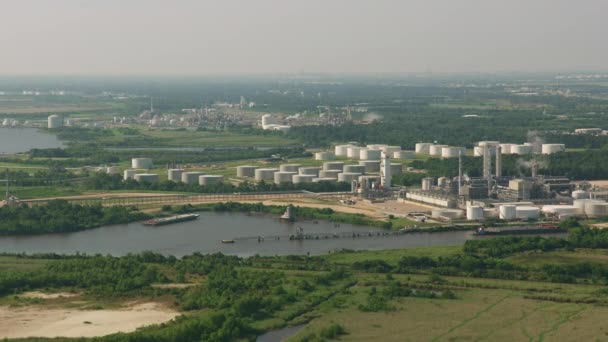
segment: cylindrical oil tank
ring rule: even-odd
[[[395,159],[401,159],[403,160],[412,159],[415,157],[415,153],[412,151],[396,151],[398,152],[394,152],[392,156]]]
[[[441,154],[442,158],[458,158],[460,154],[465,155],[467,150],[463,147],[443,147],[442,150]]]
[[[181,181],[186,184],[198,184],[200,176],[206,174],[203,172],[194,171],[191,171],[187,172],[182,172],[181,177]]]
[[[504,143],[499,145],[501,148],[501,153],[504,154],[512,154],[512,148],[515,144],[508,143]]]
[[[363,161],[359,161],[359,165],[364,166],[365,172],[366,173],[379,172],[380,170],[380,161],[378,160],[361,160]]]
[[[484,217],[484,211],[482,207],[478,206],[468,206],[466,209],[466,216],[467,220],[482,220]]]
[[[448,145],[431,145],[429,149],[429,153],[431,156],[435,156],[439,157],[442,156],[442,150],[444,147],[448,147]]]
[[[267,181],[274,180],[274,173],[280,171],[276,168],[261,168],[255,170],[255,180],[258,181]]]
[[[140,174],[136,174],[134,175],[134,179],[139,182],[155,183],[159,182],[159,175],[155,174],[147,173],[144,173]]]
[[[364,160],[380,160],[382,150],[378,149],[360,149],[359,159]]]
[[[475,146],[474,149],[474,156],[479,157],[485,156],[484,155],[484,151],[486,147],[484,146]],[[496,153],[496,146],[491,145],[487,145],[490,151],[490,155],[494,156]]]
[[[274,182],[275,184],[288,183],[292,182],[292,177],[298,173],[296,172],[280,171],[274,173]]]
[[[422,190],[429,191],[427,190],[431,190],[432,187],[434,182],[434,178],[428,177],[422,179]]]
[[[312,181],[313,183],[326,182],[330,182],[334,183],[338,180],[336,178],[330,177],[320,177],[316,178],[313,178]]]
[[[292,177],[292,181],[294,184],[303,183],[311,183],[314,178],[318,178],[316,175],[300,174],[296,175],[293,175]]]
[[[279,170],[281,172],[298,172],[298,169],[302,166],[299,164],[281,164]]]
[[[496,146],[500,144],[500,142],[498,141],[479,141],[478,143],[477,141],[477,146]]]
[[[168,180],[170,181],[177,182],[181,181],[181,177],[184,171],[183,169],[169,169],[168,172]]]
[[[347,157],[351,159],[359,159],[359,158],[361,147],[353,146],[351,146],[347,148]]]
[[[342,171],[344,166],[344,163],[342,162],[335,161],[333,162],[327,162],[323,163],[323,170],[337,170]]]
[[[304,175],[313,175],[317,177],[319,176],[319,173],[321,169],[320,167],[303,167],[299,168],[299,174]]]
[[[529,220],[530,219],[538,219],[540,215],[540,210],[538,207],[526,206],[517,206],[516,209],[516,215],[517,219]]]
[[[137,175],[137,170],[124,170],[123,179],[125,180],[129,179],[133,179],[135,175],[136,173]]]
[[[418,154],[429,154],[430,152],[430,147],[434,144],[430,143],[416,143],[415,146],[415,153]]]
[[[223,176],[219,175],[203,175],[199,176],[199,185],[206,186],[217,184],[223,182]]]
[[[343,172],[338,175],[338,181],[342,182],[346,182],[350,183],[355,180],[358,180],[358,177],[362,174],[358,173],[349,173]]]
[[[542,211],[543,213],[554,214],[561,216],[565,215],[566,216],[573,216],[579,213],[579,212],[578,208],[573,205],[546,205],[542,207]]]
[[[581,199],[585,199],[589,198],[589,193],[583,190],[576,190],[572,192],[572,197],[574,200]]]
[[[262,116],[262,126],[265,130],[269,125],[273,124],[272,115],[270,114],[266,114]]]
[[[514,205],[501,205],[499,208],[499,218],[505,220],[514,220],[517,218],[516,211],[516,206]]]
[[[48,120],[47,125],[48,128],[51,129],[61,128],[63,125],[63,119],[61,116],[57,115],[51,115],[46,119]]]
[[[382,148],[389,146],[385,144],[368,144],[366,147],[369,149],[384,149]]]
[[[541,150],[543,155],[544,154],[552,154],[560,152],[564,152],[566,148],[564,144],[542,144]]]
[[[315,155],[315,160],[325,161],[330,160],[335,160],[336,156],[332,153],[330,152],[316,152]]]
[[[403,167],[401,163],[392,163],[390,164],[391,170],[391,175],[395,175],[403,173]]]
[[[334,149],[336,157],[347,157],[347,153],[348,147],[350,147],[353,145],[336,145]]]
[[[401,151],[401,146],[385,146],[380,148],[384,153],[390,156],[393,156],[394,153],[397,152]]]
[[[319,173],[319,178],[332,178],[337,179],[339,174],[343,171],[339,170],[321,170]]]
[[[435,218],[440,218],[457,219],[462,217],[463,216],[463,212],[462,210],[454,209],[437,209],[431,211],[431,216]]]
[[[528,145],[515,145],[511,146],[511,154],[523,155],[527,155],[532,153],[532,146]]]
[[[541,153],[542,151],[542,144],[539,142],[529,143],[531,142],[527,142],[522,145],[529,146],[530,146],[531,150],[531,153]]]
[[[344,167],[343,169],[345,173],[357,173],[361,174],[365,173],[365,166],[361,165],[344,165]]]
[[[135,169],[149,169],[153,167],[153,163],[151,158],[132,158],[132,168]]]
[[[257,166],[243,165],[237,167],[237,177],[247,177],[254,178],[255,176],[255,172],[258,167]]]
[[[437,181],[437,185],[442,188],[443,188],[447,185],[447,181],[450,179],[446,177],[439,177]]]
[[[590,201],[586,203],[585,204],[585,213],[588,217],[593,218],[597,218],[604,217],[608,216],[608,203],[606,202]]]

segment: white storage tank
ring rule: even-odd
[[[123,177],[124,180],[130,179],[134,179],[135,174],[137,174],[137,170],[124,170]]]
[[[349,173],[343,172],[338,175],[338,181],[342,182],[346,182],[350,183],[355,180],[358,180],[358,177],[362,174],[358,173]]]
[[[359,161],[359,165],[364,166],[364,171],[365,173],[378,172],[380,171],[380,161],[372,160],[361,160],[363,161]]]
[[[267,181],[274,180],[274,173],[280,171],[276,168],[261,168],[255,170],[255,180],[258,181]]]
[[[444,187],[447,185],[447,181],[450,179],[446,177],[439,177],[437,181],[437,184],[438,186],[443,188]]]
[[[313,175],[318,177],[321,169],[320,167],[303,167],[299,168],[299,174],[304,175]]]
[[[418,154],[429,154],[430,152],[430,147],[434,144],[430,143],[416,143],[415,146],[415,153]]]
[[[255,171],[258,167],[257,166],[243,165],[237,167],[237,177],[247,177],[254,178],[255,176]]]
[[[199,185],[206,186],[217,184],[223,182],[223,176],[219,175],[203,175],[199,176]]]
[[[486,147],[484,146],[475,146],[474,149],[474,156],[476,157],[480,157],[484,156],[484,151]],[[494,156],[495,155],[497,150],[496,146],[490,145],[488,145],[488,147],[490,151],[490,155]]]
[[[444,147],[448,147],[448,145],[431,145],[429,149],[429,153],[431,156],[435,156],[439,157],[442,156],[442,150]]]
[[[327,162],[323,163],[323,170],[337,170],[342,171],[344,166],[344,163],[342,162],[335,161],[333,162]]]
[[[532,153],[532,146],[528,145],[515,145],[511,146],[511,154],[523,155],[527,155]]]
[[[314,178],[318,178],[316,175],[300,174],[296,175],[293,175],[292,177],[292,181],[294,184],[305,183],[311,183]]]
[[[542,212],[548,214],[555,214],[559,216],[572,216],[576,215],[580,212],[579,211],[577,207],[573,205],[546,205],[542,207]]]
[[[359,159],[361,147],[353,146],[351,146],[347,148],[347,157],[351,159]]]
[[[415,157],[415,153],[412,151],[396,151],[398,152],[394,152],[392,156],[393,156],[394,159],[401,159],[403,160],[412,159]]]
[[[593,218],[597,218],[604,217],[608,216],[608,203],[606,202],[590,201],[585,203],[585,213],[588,217]]]
[[[429,191],[427,190],[431,190],[432,187],[434,182],[434,178],[428,177],[422,179],[422,190]]]
[[[403,167],[401,163],[392,163],[390,164],[391,170],[391,174],[394,175],[403,173]]]
[[[155,174],[147,173],[144,173],[140,174],[136,174],[134,175],[134,179],[139,182],[155,183],[159,182],[159,175]]]
[[[466,149],[463,147],[443,147],[442,150],[441,154],[442,158],[459,158],[461,152],[463,156],[464,155],[466,154]]]
[[[543,155],[544,154],[552,154],[560,152],[564,152],[566,149],[564,144],[542,144],[541,150]]]
[[[316,152],[315,155],[315,160],[325,161],[330,160],[335,160],[336,156],[332,153],[330,152]]]
[[[501,205],[499,208],[499,218],[505,220],[514,220],[517,218],[516,211],[516,206],[514,205]]]
[[[337,178],[327,177],[320,177],[316,178],[313,178],[312,181],[314,183],[325,182],[329,182],[333,183],[337,182]]]
[[[482,207],[478,206],[468,206],[466,209],[466,216],[467,220],[483,220],[484,218],[484,211]]]
[[[385,146],[379,148],[386,154],[390,156],[393,156],[395,152],[397,152],[401,151],[401,147],[399,146]]]
[[[334,149],[335,151],[335,155],[338,157],[347,157],[347,149],[353,145],[336,145]]]
[[[576,190],[572,192],[572,197],[574,200],[581,199],[585,199],[589,198],[589,193],[583,190]]]
[[[151,158],[132,158],[132,168],[135,169],[149,169],[153,167],[153,163]]]
[[[298,172],[298,169],[302,166],[299,164],[281,164],[279,170],[281,172]]]
[[[344,165],[344,167],[343,169],[345,173],[357,173],[361,174],[365,173],[365,166],[361,165]]]
[[[530,219],[538,219],[540,215],[540,210],[538,207],[526,206],[517,206],[516,209],[516,215],[517,219],[529,220]]]
[[[47,127],[50,129],[55,129],[63,127],[63,119],[61,116],[57,115],[49,115],[47,119]]]
[[[368,144],[366,147],[369,149],[384,149],[382,148],[389,146],[385,144]]]
[[[487,146],[494,146],[494,147],[499,145],[501,143],[498,141],[479,141],[477,144],[477,146],[482,146],[480,147]]]
[[[273,123],[272,116],[271,114],[266,114],[262,116],[262,128],[264,129],[268,129],[270,125],[274,124]]]
[[[205,175],[205,173],[204,172],[192,171],[188,172],[182,172],[181,177],[181,181],[186,184],[198,184],[200,175]]]
[[[181,181],[181,177],[184,171],[184,169],[169,169],[168,172],[168,180],[171,181],[175,182],[179,182]]]
[[[360,149],[359,159],[364,160],[380,160],[382,150],[378,149]]]
[[[280,171],[274,173],[274,182],[275,184],[288,183],[292,182],[292,179],[293,175],[297,175],[297,172]]]
[[[319,178],[332,178],[337,179],[339,174],[343,171],[339,170],[321,170],[319,173]]]
[[[504,143],[499,145],[501,148],[501,153],[504,154],[512,154],[512,148],[514,145],[515,144],[508,143]]]

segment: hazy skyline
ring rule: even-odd
[[[300,72],[468,72],[608,70],[608,45],[605,37],[608,33],[608,1],[602,0],[356,0],[227,0],[217,1],[195,0],[160,1],[156,0],[52,0],[0,0],[0,74],[104,74],[155,75]]]

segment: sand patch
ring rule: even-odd
[[[8,307],[0,307],[0,338],[51,337],[89,337],[102,336],[118,332],[131,332],[140,327],[166,322],[178,316],[178,312],[167,308],[157,303],[144,303],[135,305],[123,310],[86,310],[64,309],[46,309],[39,307],[12,308]]]
[[[29,291],[31,292],[26,292],[18,296],[27,298],[48,299],[70,298],[78,297],[80,295],[76,293],[63,292],[53,293],[45,293],[38,291]]]

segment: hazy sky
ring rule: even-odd
[[[283,72],[412,72],[608,70],[608,0],[216,0],[0,0],[0,74],[199,74]]]

